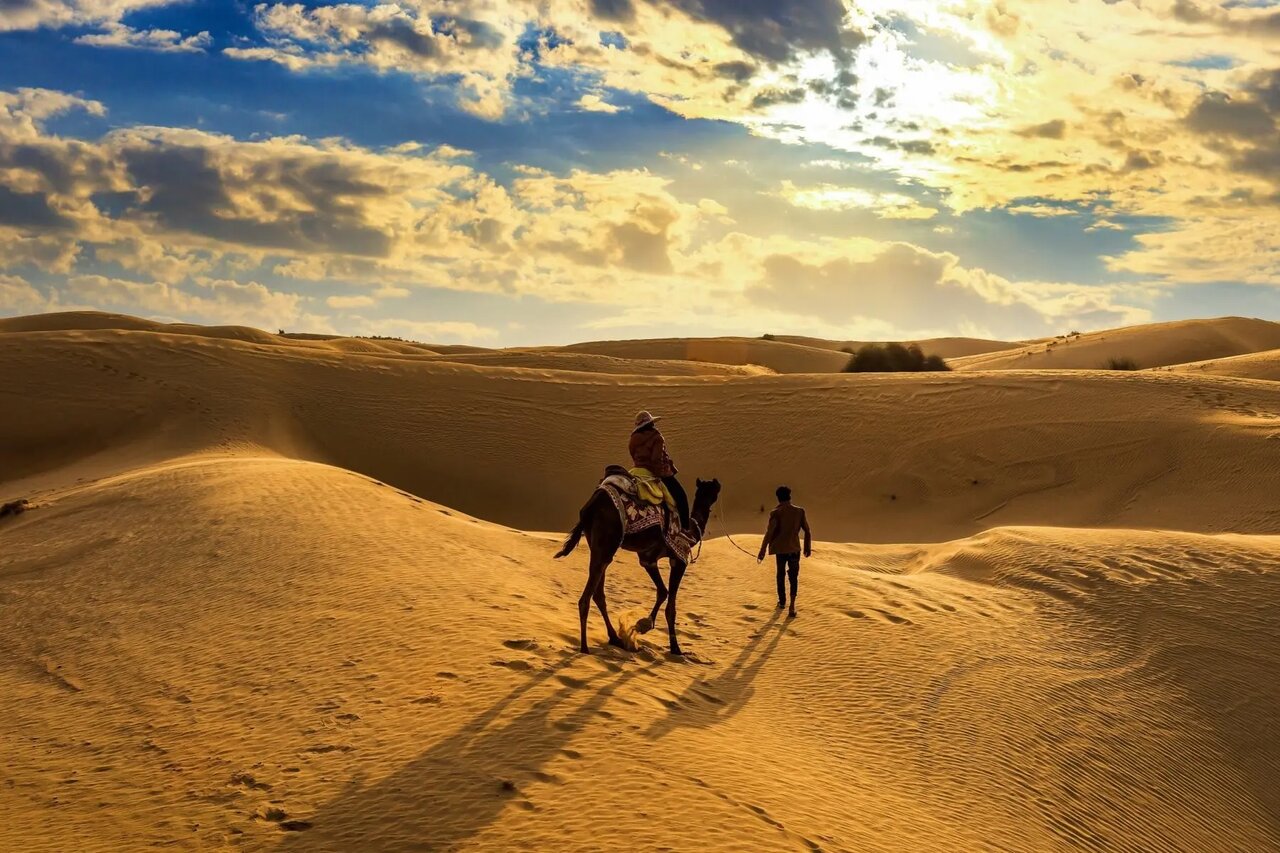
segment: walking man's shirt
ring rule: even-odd
[[[758,561],[763,561],[767,551],[775,556],[777,564],[777,589],[780,609],[787,605],[786,580],[790,581],[790,616],[796,615],[795,607],[801,551],[800,533],[804,534],[803,553],[806,558],[811,554],[811,532],[804,509],[790,503],[790,490],[783,487],[778,490],[780,502],[770,515],[768,527],[758,555]]]

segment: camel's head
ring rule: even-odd
[[[701,479],[697,479],[696,484],[694,502],[694,506],[705,506],[709,510],[715,503],[718,499],[721,489],[721,485],[717,478],[705,481]]]

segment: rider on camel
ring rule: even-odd
[[[667,450],[665,440],[655,425],[658,418],[645,411],[641,411],[636,415],[634,428],[629,441],[630,454],[635,467],[644,468],[660,479],[667,488],[675,502],[683,530],[688,532],[691,527],[687,494],[676,478],[677,470]]]

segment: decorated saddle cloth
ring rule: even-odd
[[[628,472],[616,466],[610,466],[599,486],[610,498],[619,512],[625,535],[632,535],[657,527],[662,529],[667,546],[676,557],[687,563],[690,557],[693,543],[681,530],[674,502],[660,480],[656,481],[662,488],[660,501],[654,501],[645,494],[644,480],[634,476],[635,471],[650,473],[641,468]],[[664,498],[670,511],[663,512]]]
[[[672,512],[676,511],[676,503],[665,483],[645,468],[633,468],[629,470],[617,465],[609,465],[606,470],[602,485],[610,485],[642,502],[660,506],[665,503]]]

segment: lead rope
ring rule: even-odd
[[[719,516],[721,525],[725,530],[725,536],[734,547],[754,560],[756,555],[739,545],[728,532],[728,528],[724,521],[722,507],[717,507],[717,513]]]

